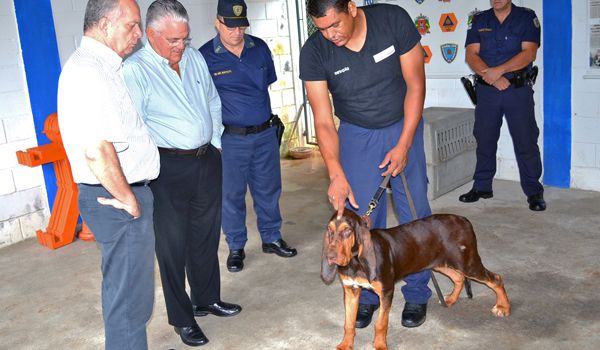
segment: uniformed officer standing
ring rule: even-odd
[[[540,42],[540,24],[535,12],[527,8],[515,6],[511,0],[490,0],[492,8],[474,16],[472,26],[468,29],[466,41],[466,61],[477,75],[477,105],[475,111],[474,135],[477,142],[477,161],[472,189],[459,197],[459,201],[469,203],[484,198],[493,198],[492,183],[496,170],[496,150],[504,114],[512,138],[520,175],[521,187],[526,195],[530,210],[541,211],[547,209],[543,196],[544,189],[539,180],[542,173],[542,166],[540,152],[537,143],[539,132],[535,119],[533,93],[531,84],[532,68]]]
[[[247,7],[243,0],[219,0],[215,24],[218,34],[199,49],[205,58],[222,103],[222,117],[225,128],[222,138],[223,189],[222,226],[230,251],[227,261],[227,267],[230,272],[238,272],[243,270],[245,254],[244,249],[247,239],[245,194],[249,186],[251,192],[257,217],[257,224],[262,240],[262,250],[266,253],[274,253],[282,257],[294,257],[297,253],[296,249],[289,247],[282,238],[280,232],[282,221],[279,206],[279,200],[281,192],[281,177],[279,147],[276,128],[273,122],[268,86],[277,80],[274,65],[269,48],[263,40],[244,33],[250,23],[246,17]]]

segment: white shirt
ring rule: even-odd
[[[71,165],[73,176],[76,183],[98,184],[98,180],[89,168],[85,156],[85,149],[104,140],[114,144],[125,178],[130,183],[154,179],[158,176],[160,168],[158,150],[142,120],[139,116],[128,92],[122,76],[122,58],[111,49],[94,39],[84,36],[80,45],[64,65],[59,81],[57,101],[59,126],[64,146]]]

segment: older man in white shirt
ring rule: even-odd
[[[154,298],[154,262],[153,197],[147,183],[159,175],[159,158],[157,148],[131,100],[122,76],[122,58],[131,53],[141,36],[139,7],[134,0],[88,0],[84,22],[84,35],[78,48],[65,64],[60,77],[58,91],[58,117],[63,142],[79,192],[78,202],[81,215],[100,244],[102,257],[102,305],[105,328],[105,348],[118,350],[127,349],[147,349],[146,325],[152,313]]]

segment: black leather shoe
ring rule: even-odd
[[[471,189],[470,191],[466,193],[459,196],[459,201],[467,203],[477,202],[480,198],[487,199],[492,198],[493,196],[493,191],[479,191],[475,189]]]
[[[402,314],[402,319],[401,324],[405,327],[411,328],[420,326],[425,322],[426,316],[427,304],[421,304],[405,303],[405,305]]]
[[[281,257],[292,257],[297,255],[297,250],[288,246],[286,242],[282,238],[276,241],[271,243],[262,243],[262,249],[264,253],[274,253]]]
[[[541,194],[538,194],[532,195],[528,197],[527,201],[529,204],[529,209],[533,211],[544,211],[546,208],[546,203],[543,197],[543,194],[539,193]]]
[[[368,326],[371,322],[374,311],[379,308],[379,304],[359,304],[355,326],[357,328],[364,328]]]
[[[229,272],[238,272],[242,270],[244,266],[243,260],[245,259],[245,253],[243,249],[238,249],[240,250],[230,250],[230,252],[226,262],[227,268]]]
[[[198,317],[205,316],[211,314],[220,317],[228,317],[236,315],[241,312],[242,309],[240,305],[228,303],[221,301],[209,305],[203,306],[193,306],[194,316]]]
[[[180,336],[183,343],[189,346],[200,346],[204,345],[209,342],[208,338],[204,334],[198,325],[194,324],[193,326],[187,327],[174,327],[176,333]]]

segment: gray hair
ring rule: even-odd
[[[155,0],[149,7],[147,11],[146,20],[146,28],[150,27],[154,29],[158,29],[159,22],[163,19],[167,17],[177,22],[183,22],[188,23],[189,19],[188,14],[185,8],[179,1],[175,0]]]
[[[103,18],[113,14],[111,13],[119,10],[119,6],[120,0],[89,0],[87,4],[84,19],[84,25],[83,29],[84,33],[95,26]]]

